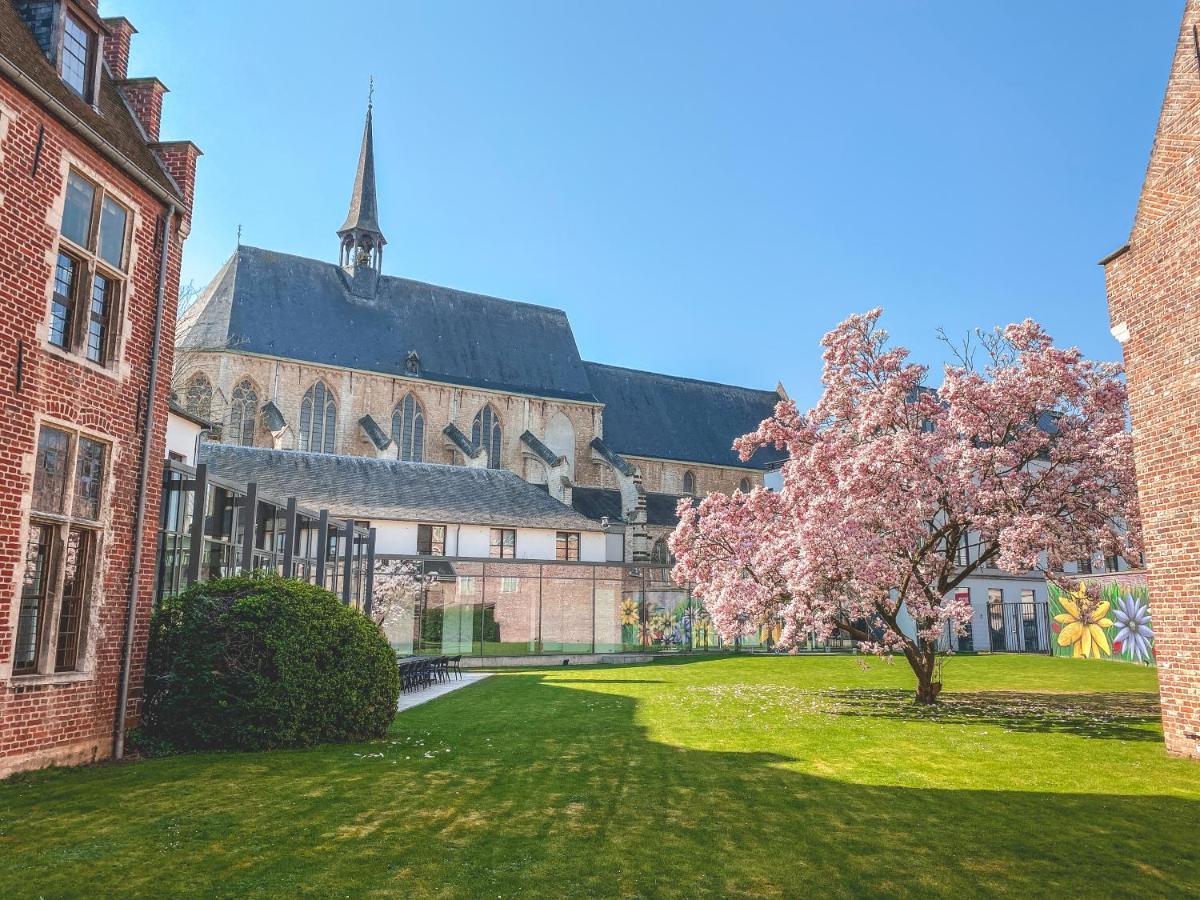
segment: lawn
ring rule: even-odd
[[[1154,671],[1121,663],[1028,657],[959,657],[947,663],[946,703],[932,713],[911,706],[907,668],[840,657],[673,659],[639,666],[510,671],[400,715],[387,739],[369,744],[261,754],[201,755],[21,776],[0,785],[0,897],[137,894],[508,897],[992,894],[1176,896],[1200,891],[1200,764],[1166,758],[1161,741]]]

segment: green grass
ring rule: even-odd
[[[368,744],[260,754],[211,754],[33,774],[0,784],[0,897],[141,894],[496,897],[881,895],[1178,895],[1200,891],[1200,765],[1167,758],[1160,739],[1154,671],[1123,664],[1030,657],[958,657],[947,664],[946,704],[930,713],[908,703],[911,676],[902,664],[873,663],[865,671],[852,657],[672,659],[645,665],[508,672],[398,716],[388,739]]]

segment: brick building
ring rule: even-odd
[[[368,110],[348,216],[338,231],[338,262],[309,259],[251,247],[240,247],[180,321],[174,388],[181,403],[195,414],[224,424],[223,441],[244,445],[508,469],[588,514],[626,525],[626,559],[665,556],[663,539],[675,523],[674,510],[678,497],[752,488],[781,454],[766,449],[744,463],[730,445],[770,415],[783,390],[755,390],[583,361],[563,310],[479,295],[382,274],[383,237],[376,196],[372,112]]]
[[[1196,338],[1200,309],[1200,1],[1188,0],[1147,172],[1128,243],[1104,259],[1112,333],[1122,343],[1128,376],[1139,493],[1144,524],[1150,607],[1153,619],[1167,750],[1181,756],[1200,756],[1200,339]]]
[[[125,19],[101,19],[95,0],[0,0],[0,363],[4,432],[0,451],[0,777],[23,768],[108,758],[119,746],[117,723],[135,721],[154,575],[155,527],[182,244],[187,234],[198,149],[189,142],[163,142],[158,138],[164,86],[156,79],[127,76],[132,25]]]

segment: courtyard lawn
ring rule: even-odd
[[[21,776],[0,785],[0,897],[147,894],[486,897],[953,894],[1176,896],[1200,891],[1200,763],[1167,759],[1161,742],[1154,671],[1120,663],[1028,657],[959,657],[947,662],[945,703],[933,712],[912,707],[907,667],[841,657],[741,657],[503,673],[398,716],[387,739],[368,744],[271,753],[190,756]]]

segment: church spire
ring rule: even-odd
[[[372,80],[359,160],[348,213],[345,222],[337,233],[341,241],[341,266],[353,272],[361,268],[368,268],[377,273],[381,272],[382,250],[387,242],[379,226],[374,161],[372,116],[373,110],[373,84]]]

